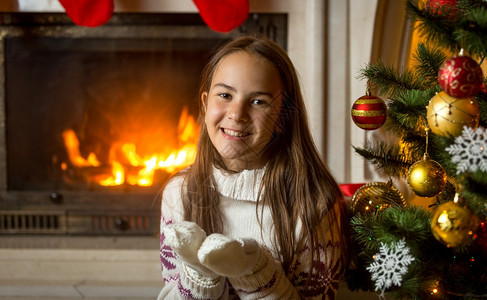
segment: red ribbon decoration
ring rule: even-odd
[[[347,197],[350,197],[354,195],[357,190],[365,184],[366,183],[358,183],[354,184],[343,184],[339,185],[343,195]]]

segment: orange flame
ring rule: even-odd
[[[107,178],[99,180],[99,184],[103,186],[115,186],[123,184],[125,180],[125,171],[122,165],[115,161],[113,162],[112,163],[112,176],[108,176]]]
[[[185,107],[181,114],[178,125],[178,142],[183,145],[179,149],[167,154],[160,153],[142,157],[137,153],[136,145],[132,143],[116,143],[112,144],[109,155],[109,160],[108,164],[111,165],[111,173],[97,176],[94,180],[101,186],[117,186],[126,183],[131,185],[146,186],[152,186],[154,182],[154,178],[156,170],[163,170],[169,173],[173,173],[193,163],[196,155],[196,140],[199,129],[193,117],[188,113],[188,109]],[[79,141],[73,130],[69,129],[63,132],[63,137],[70,163],[76,167],[99,167],[101,164],[94,153],[90,153],[87,158],[81,156],[79,148]]]
[[[68,129],[62,133],[69,160],[74,166],[81,167],[87,167],[92,166],[96,167],[100,166],[100,163],[96,157],[95,153],[90,153],[86,159],[81,156],[79,148],[79,141],[75,133],[72,129]]]

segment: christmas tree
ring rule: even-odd
[[[438,0],[419,1],[408,0],[405,6],[422,39],[415,50],[411,66],[398,70],[381,62],[367,65],[360,71],[359,78],[365,80],[371,92],[356,101],[352,109],[352,118],[357,125],[367,131],[382,127],[392,137],[385,140],[367,140],[364,145],[354,145],[354,149],[380,173],[392,179],[387,182],[373,182],[360,187],[352,197],[351,206],[353,213],[351,220],[354,253],[351,266],[347,273],[347,283],[350,289],[376,291],[383,297],[418,299],[478,299],[487,297],[487,99],[486,82],[481,66],[487,55],[487,2],[480,0]],[[419,199],[434,199],[433,204],[421,206],[410,204],[392,183],[402,179]]]

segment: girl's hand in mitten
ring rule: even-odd
[[[195,223],[186,221],[176,223],[167,225],[162,228],[166,244],[182,259],[183,263],[202,275],[210,277],[217,277],[217,275],[199,262],[197,254],[199,249],[206,237],[206,233]]]
[[[210,234],[203,242],[198,252],[199,262],[212,271],[220,275],[230,277],[237,277],[252,274],[255,270],[263,251],[257,241],[251,238],[235,240],[220,234]]]

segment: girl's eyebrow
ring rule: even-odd
[[[237,90],[233,87],[223,83],[217,83],[212,87],[221,87],[232,90],[232,91],[236,91]]]
[[[253,97],[254,96],[259,95],[263,95],[267,96],[271,98],[274,98],[274,96],[272,93],[268,92],[258,91],[256,91],[251,93]],[[234,92],[238,91],[233,87],[223,83],[217,83],[212,87],[222,87],[230,90]]]

